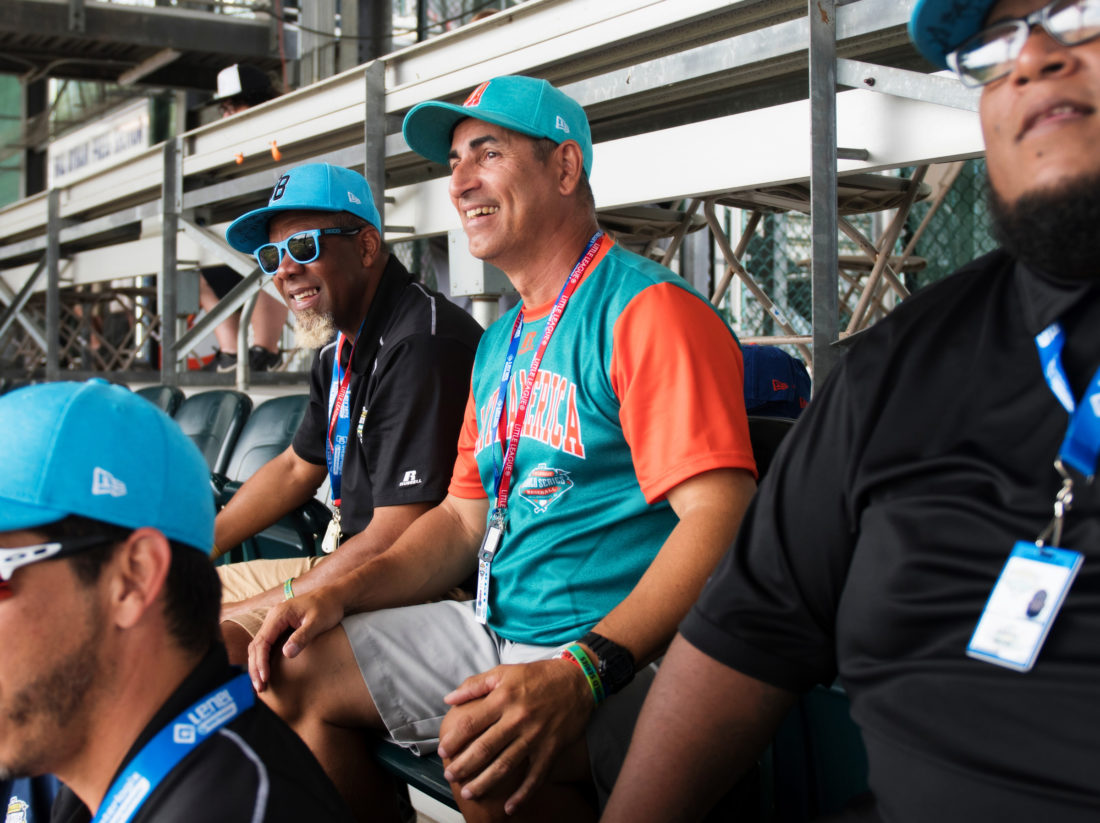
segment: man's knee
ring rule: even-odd
[[[220,624],[223,641],[225,645],[230,663],[237,666],[248,667],[248,649],[252,636],[246,629],[239,624],[227,619]]]

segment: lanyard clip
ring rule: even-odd
[[[1054,467],[1062,478],[1062,485],[1056,496],[1054,503],[1054,517],[1036,540],[1036,545],[1041,547],[1045,545],[1047,538],[1050,538],[1050,545],[1060,547],[1065,514],[1070,510],[1073,500],[1073,480],[1060,459],[1055,459]]]

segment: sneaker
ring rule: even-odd
[[[249,360],[250,370],[256,372],[266,371],[279,365],[281,361],[281,351],[272,352],[260,346],[252,346],[249,350]]]
[[[224,373],[234,371],[236,367],[237,359],[236,353],[227,353],[217,349],[213,358],[201,368],[201,371]]]

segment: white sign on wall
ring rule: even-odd
[[[50,142],[48,153],[48,184],[51,188],[66,185],[141,152],[151,144],[149,101],[142,99],[115,110],[79,129]]]

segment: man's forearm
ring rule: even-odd
[[[341,577],[357,569],[365,563],[389,549],[408,527],[433,507],[429,502],[396,506],[381,507],[376,509],[366,529],[350,538],[323,562],[293,580],[293,592],[298,595],[332,583]],[[282,600],[283,594],[281,587],[275,594]]]
[[[755,481],[747,471],[727,469],[713,471],[691,478],[669,493],[669,499],[680,520],[633,591],[594,628],[596,632],[629,649],[640,666],[660,656],[673,636],[680,621],[697,598],[705,582],[735,537],[745,510],[755,491]]]
[[[764,748],[796,696],[756,680],[718,663],[678,635],[671,645],[636,724],[628,754],[603,817],[604,823],[669,823],[699,820],[721,795],[738,780]]]
[[[215,543],[222,552],[269,526],[286,514],[302,505],[313,496],[325,477],[325,468],[308,463],[300,458],[289,448],[259,469],[234,495],[218,515],[215,524]]]
[[[465,500],[448,496],[443,502],[418,518],[389,549],[339,577],[328,589],[343,605],[347,614],[422,602],[439,597],[465,580],[475,569],[477,552],[483,535],[487,500]]]

